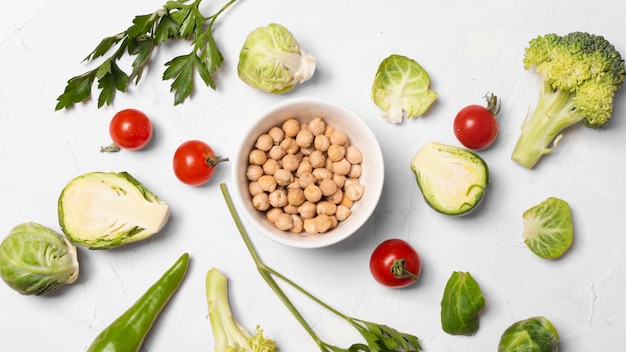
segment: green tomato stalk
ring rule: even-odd
[[[335,309],[277,271],[263,263],[253,245],[236,211],[226,185],[222,183],[220,187],[232,217],[252,258],[261,276],[314,341],[322,352],[348,352],[360,351],[393,352],[398,351],[413,352],[422,350],[418,338],[410,334],[400,332],[388,326],[351,317],[344,314]],[[365,339],[367,343],[355,343],[346,349],[332,345],[322,340],[315,332],[277,283],[275,278],[281,280],[324,308],[347,322],[357,330]]]

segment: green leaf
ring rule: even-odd
[[[163,80],[173,79],[170,90],[175,93],[174,105],[177,105],[183,102],[186,98],[190,96],[193,89],[193,78],[196,65],[200,61],[194,53],[190,53],[190,54],[178,56],[165,64],[168,68],[164,71]]]
[[[159,18],[155,13],[151,14],[141,15],[136,16],[133,20],[133,24],[126,31],[127,35],[132,38],[134,37],[138,37],[142,35],[147,34],[151,32],[155,24]]]
[[[68,82],[63,94],[60,95],[57,99],[58,102],[54,110],[58,110],[70,107],[77,103],[87,100],[91,95],[91,91],[96,75],[96,70],[92,70],[84,74],[71,78]]]
[[[143,71],[148,62],[148,61],[155,46],[155,44],[150,36],[142,36],[130,41],[128,47],[128,53],[132,56],[136,56],[136,57],[132,64],[133,69],[130,77],[135,79],[135,83],[138,83],[142,76]]]
[[[475,334],[479,327],[479,314],[486,304],[480,288],[469,272],[453,272],[446,285],[441,303],[441,321],[443,330],[448,333],[454,335],[471,335]]]
[[[157,26],[154,35],[154,42],[157,46],[165,42],[171,38],[177,37],[180,29],[180,25],[168,14],[167,14],[162,17]]]
[[[116,44],[121,41],[124,37],[123,33],[117,35],[104,38],[97,46],[83,61],[89,61],[103,56],[107,52]]]
[[[111,62],[110,67],[110,71],[103,76],[98,80],[98,86],[101,90],[98,99],[98,108],[102,107],[105,104],[110,105],[114,96],[116,90],[123,92],[125,92],[127,87],[128,79],[128,75],[120,69],[118,65],[114,62]]]

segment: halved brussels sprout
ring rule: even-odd
[[[386,58],[380,63],[373,82],[371,92],[371,97],[373,101],[381,110],[383,117],[389,121],[397,124],[402,123],[404,116],[408,118],[418,117],[424,113],[437,98],[437,93],[429,89],[430,81],[429,75],[418,62],[412,59],[402,55],[392,54]]]
[[[93,249],[106,249],[145,239],[159,232],[166,223],[169,216],[169,206],[146,188],[142,184],[129,174],[125,172],[116,173],[92,172],[77,177],[70,181],[61,193],[58,203],[58,213],[60,225],[63,231],[72,242]]]
[[[560,340],[558,332],[551,322],[546,317],[538,316],[516,322],[506,329],[502,335],[498,347],[498,352],[517,352],[521,351],[528,352],[554,352],[558,351]]]
[[[429,142],[422,147],[412,159],[411,168],[416,177],[417,183],[427,203],[437,211],[449,215],[460,215],[468,213],[480,203],[484,196],[489,180],[489,174],[486,162],[477,154],[467,149],[457,147],[435,142]]]
[[[524,241],[531,251],[542,258],[551,259],[555,259],[561,256],[572,244],[574,235],[571,211],[568,203],[560,198],[550,197],[533,207],[524,212],[523,217],[524,228],[523,233]]]
[[[247,37],[240,52],[238,67],[238,75],[246,84],[269,93],[283,93],[308,80],[313,76],[316,66],[316,60],[313,56],[302,50],[292,33],[286,28],[280,24],[272,23],[264,27],[255,28]]]
[[[76,247],[63,235],[51,229],[34,222],[29,222],[15,226],[0,244],[0,276],[6,284],[21,294],[26,295],[42,295],[53,291],[65,284],[72,284],[79,276],[79,266]]]

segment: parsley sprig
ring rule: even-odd
[[[64,93],[59,96],[55,110],[70,108],[76,103],[84,102],[89,99],[95,80],[100,91],[98,98],[98,109],[104,105],[110,105],[114,98],[116,91],[125,92],[132,81],[136,84],[140,81],[154,51],[158,46],[172,40],[190,40],[192,45],[191,52],[176,57],[165,64],[166,68],[163,74],[162,80],[172,80],[170,91],[174,93],[174,106],[182,103],[192,94],[194,87],[194,78],[196,71],[207,86],[216,89],[213,75],[221,65],[224,59],[213,37],[213,27],[218,16],[237,0],[230,0],[215,14],[205,17],[199,9],[200,0],[195,0],[187,5],[188,0],[169,0],[164,6],[153,13],[135,16],[130,27],[118,34],[104,38],[97,46],[82,62],[103,59],[96,68],[68,80]],[[129,75],[119,65],[119,61],[127,55],[133,58]]]

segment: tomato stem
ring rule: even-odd
[[[206,165],[212,168],[219,164],[219,163],[229,161],[229,158],[219,157],[214,156],[210,156],[205,159],[205,161]]]
[[[108,152],[119,152],[121,148],[116,144],[115,143],[111,143],[111,144],[105,147],[101,147],[100,150],[101,153]]]
[[[406,267],[406,262],[405,258],[394,259],[392,266],[391,265],[390,270],[396,278],[400,279],[409,278],[413,280],[413,281],[417,281],[418,277],[418,276],[409,271]]]
[[[486,109],[490,111],[493,116],[495,116],[500,112],[500,108],[501,104],[500,100],[497,96],[490,92],[483,97],[486,99],[487,103]]]

